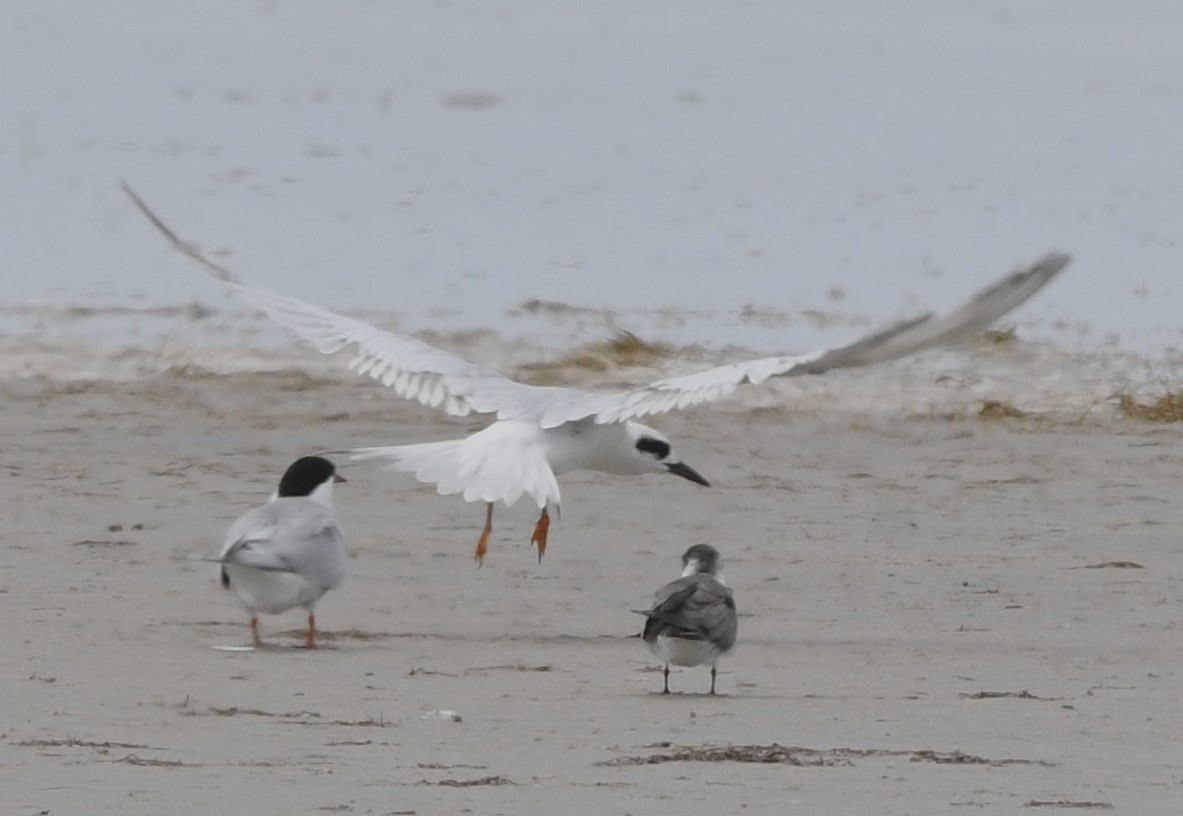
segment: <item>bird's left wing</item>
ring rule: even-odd
[[[1028,300],[1052,280],[1071,260],[1067,254],[1051,253],[1025,268],[1021,268],[985,289],[957,309],[941,317],[930,314],[904,321],[835,349],[822,349],[796,356],[769,357],[728,364],[692,374],[668,378],[630,390],[611,394],[572,392],[548,402],[539,419],[543,427],[554,427],[570,421],[591,417],[598,423],[610,423],[680,409],[729,396],[742,383],[760,384],[773,377],[820,374],[833,369],[867,366],[903,357],[933,347],[948,344],[979,331]]]
[[[217,560],[224,565],[242,566],[272,572],[298,572],[296,566],[279,552],[268,546],[268,542],[246,539],[242,539],[233,543]]]

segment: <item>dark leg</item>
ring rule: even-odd
[[[716,669],[715,665],[712,665],[711,670],[711,679],[710,694],[713,695],[717,692],[715,690],[716,674]]]
[[[250,626],[252,638],[253,647],[260,648],[264,645],[259,635],[258,626],[258,619],[256,615],[252,615],[250,621]]]
[[[538,559],[540,563],[546,549],[549,524],[549,516],[546,508],[544,507],[541,513],[533,534],[531,540],[531,544],[536,544],[538,549]]]
[[[664,668],[664,683],[663,694],[669,694],[670,692],[668,682],[670,672],[668,664]]]
[[[478,563],[478,567],[483,564],[483,559],[487,551],[489,537],[492,530],[492,526],[491,522],[493,509],[493,503],[487,503],[487,507],[485,524],[477,543],[475,553],[475,559]]]

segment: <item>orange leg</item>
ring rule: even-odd
[[[531,544],[536,544],[538,548],[538,560],[541,561],[546,549],[549,524],[549,516],[546,508],[544,508],[541,513],[531,539]]]
[[[261,648],[264,645],[259,635],[258,626],[258,616],[252,615],[250,622],[250,627],[253,646],[257,648]]]
[[[483,564],[483,560],[488,548],[488,541],[492,528],[491,519],[492,521],[493,503],[488,503],[487,508],[485,524],[477,543],[475,553],[475,559],[478,563],[478,567]]]
[[[305,645],[306,649],[317,649],[316,638],[316,630],[314,613],[310,612],[308,618],[308,628]]]

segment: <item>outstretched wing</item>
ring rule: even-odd
[[[399,396],[433,407],[441,407],[450,414],[460,416],[472,413],[496,413],[500,419],[513,418],[549,402],[549,391],[570,400],[585,393],[568,389],[531,386],[513,381],[495,370],[475,363],[411,337],[381,330],[362,322],[292,298],[272,293],[247,283],[233,272],[208,258],[194,245],[184,240],[162,221],[131,188],[124,184],[123,188],[144,215],[179,251],[200,264],[249,303],[264,312],[276,322],[314,344],[321,353],[332,354],[354,343],[358,350],[349,367],[390,387]]]
[[[727,397],[742,383],[760,384],[772,377],[820,374],[832,369],[866,366],[898,358],[954,341],[980,330],[1026,301],[1056,276],[1070,262],[1070,256],[1054,252],[998,281],[946,316],[924,315],[889,327],[844,346],[797,355],[755,359],[670,378],[618,393],[595,393],[567,388],[530,386],[408,336],[382,331],[363,322],[249,285],[232,272],[209,259],[165,225],[129,187],[123,187],[145,216],[183,253],[199,263],[272,319],[313,343],[322,353],[333,353],[353,343],[358,349],[350,367],[387,385],[399,395],[460,416],[471,412],[496,414],[499,419],[531,418],[546,429],[589,417],[598,423],[611,423],[682,408]]]
[[[838,348],[818,350],[801,355],[764,358],[729,364],[695,373],[669,378],[616,394],[587,394],[546,405],[539,421],[544,428],[554,426],[593,415],[597,423],[616,422],[691,406],[729,396],[741,383],[761,384],[773,377],[821,374],[833,369],[867,366],[907,356],[926,349],[954,342],[981,330],[1014,309],[1047,285],[1072,259],[1064,253],[1050,253],[1039,260],[1008,275],[945,316],[926,315],[896,324]]]
[[[469,361],[411,337],[381,330],[364,323],[297,300],[235,282],[227,282],[243,299],[263,311],[276,322],[314,344],[321,353],[331,354],[351,344],[356,344],[358,351],[349,364],[350,368],[381,382],[400,396],[460,416],[472,413],[497,413],[500,419],[512,418],[535,406],[540,399],[538,388],[513,381],[495,370]]]

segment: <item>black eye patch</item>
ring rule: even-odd
[[[637,450],[654,455],[659,460],[665,459],[669,454],[671,449],[670,444],[662,440],[646,437],[642,437],[636,441],[635,446]]]

